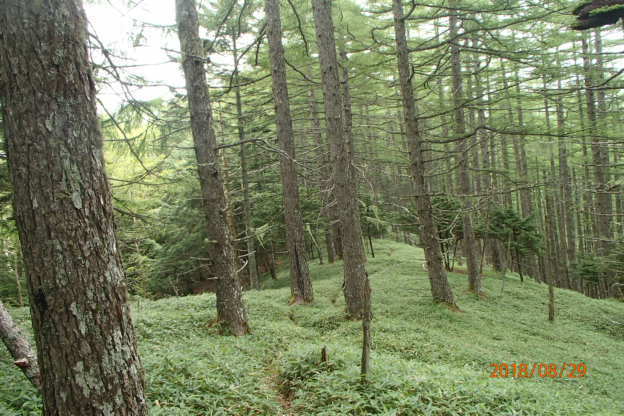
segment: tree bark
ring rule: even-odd
[[[238,66],[238,52],[236,40],[237,36],[232,34],[233,53],[233,57],[235,65],[234,74],[235,92],[237,116],[237,127],[240,143],[240,158],[243,199],[243,214],[245,226],[245,238],[248,264],[247,265],[250,285],[252,289],[260,289],[257,266],[257,261],[255,245],[255,230],[253,222],[249,184],[249,177],[247,164],[246,139],[240,87],[240,82]]]
[[[344,133],[342,101],[333,24],[331,10],[331,2],[327,0],[312,0],[313,9],[319,53],[325,104],[326,125],[328,136],[335,150],[334,165],[335,196],[338,208],[342,235],[342,248],[344,263],[344,291],[348,315],[353,319],[359,319],[366,315],[370,309],[370,298],[367,294],[370,288],[366,267],[366,256],[364,250],[358,205],[355,172],[353,162],[352,147]]]
[[[608,157],[603,140],[599,131],[598,124],[598,117],[596,105],[596,97],[592,88],[595,83],[592,73],[593,67],[589,54],[589,46],[586,38],[582,38],[583,59],[583,63],[585,74],[585,94],[590,135],[591,139],[592,160],[594,169],[594,177],[596,189],[595,208],[595,216],[597,228],[598,246],[599,254],[605,255],[612,244],[613,236],[611,226],[612,209],[611,206],[611,197],[607,188],[607,181]]]
[[[280,166],[283,188],[284,208],[287,236],[287,243],[290,260],[291,287],[292,303],[311,303],[313,299],[313,292],[305,249],[305,232],[300,210],[299,193],[295,163],[295,156],[294,135],[289,104],[289,100],[282,35],[279,0],[265,0],[265,12],[267,19],[267,36],[269,44],[272,75],[273,94],[276,112],[277,136],[282,151],[280,155]]]
[[[548,306],[548,321],[553,322],[555,318],[555,299],[554,286],[557,281],[557,276],[559,276],[559,265],[558,256],[559,258],[558,248],[556,242],[556,230],[554,210],[554,205],[552,192],[553,190],[551,185],[545,191],[545,211],[544,219],[546,227],[546,234],[547,240],[546,249],[549,260],[549,273],[546,274],[546,282],[548,285],[548,295],[549,299]],[[547,177],[545,174],[544,176],[545,180]]]
[[[576,75],[577,97],[576,95],[578,109],[580,129],[582,133],[582,138],[581,145],[583,165],[583,176],[580,189],[582,189],[582,208],[579,208],[582,215],[582,221],[579,221],[579,228],[582,232],[584,236],[582,249],[588,253],[592,252],[594,244],[592,238],[597,228],[595,218],[593,214],[593,194],[587,190],[590,188],[590,172],[588,160],[589,154],[587,143],[586,114],[585,108],[583,104],[582,84],[579,75]],[[574,60],[575,65],[577,64],[576,55],[575,53]]]
[[[335,239],[333,236],[333,228],[332,224],[333,220],[338,215],[334,215],[335,209],[330,204],[332,200],[331,183],[331,170],[329,160],[331,152],[330,148],[324,143],[322,135],[321,124],[318,114],[318,107],[316,99],[315,86],[310,86],[308,95],[309,103],[309,108],[312,125],[313,134],[315,139],[315,144],[317,148],[317,157],[318,161],[321,165],[319,172],[319,182],[321,189],[321,198],[323,205],[321,212],[327,223],[325,226],[324,235],[328,259],[328,263],[334,263],[336,256]],[[311,75],[311,69],[307,72]]]
[[[213,128],[213,119],[204,66],[203,49],[199,33],[198,16],[194,0],[176,0],[176,18],[181,48],[191,122],[191,126],[198,167],[198,174],[205,210],[209,239],[208,252],[213,264],[212,271],[216,274],[217,284],[217,320],[224,333],[240,336],[249,333],[249,327],[242,295],[242,290],[238,275],[236,259],[228,227],[226,195],[220,171],[215,134]]]
[[[562,99],[559,96],[556,100],[557,130],[559,136],[558,143],[559,178],[561,185],[561,208],[562,214],[560,220],[560,237],[562,240],[562,248],[565,249],[566,255],[562,263],[566,265],[564,271],[568,288],[572,288],[572,283],[570,277],[570,265],[574,264],[576,257],[576,236],[574,224],[574,216],[573,212],[574,206],[570,175],[570,170],[568,162],[568,154],[567,145],[565,141],[565,117]],[[561,80],[558,86],[561,90]]]
[[[7,147],[14,193],[14,210],[28,282],[32,318],[41,376],[44,415],[146,415],[143,374],[130,315],[125,278],[115,237],[110,189],[104,171],[102,136],[96,111],[95,86],[88,58],[86,18],[80,0],[29,1],[5,0],[0,3],[0,71],[6,78],[2,90]]]
[[[414,95],[409,64],[409,56],[403,7],[401,0],[393,0],[393,9],[397,54],[397,61],[403,105],[407,139],[410,157],[410,164],[416,198],[417,209],[419,218],[422,224],[421,236],[425,254],[432,295],[435,302],[442,303],[455,307],[455,300],[444,268],[442,254],[438,237],[438,230],[434,219],[432,206],[425,175],[422,140],[419,129],[416,113]]]
[[[41,382],[38,364],[36,354],[32,349],[29,342],[15,323],[3,303],[0,300],[0,337],[14,360],[15,365],[19,367],[35,388],[39,390],[41,387]]]
[[[566,254],[562,256],[554,256],[552,260],[558,263],[551,268],[557,271],[557,276],[559,287],[569,287],[569,282],[567,258],[566,224],[564,210],[560,210],[559,204],[555,204],[551,207],[545,203],[546,209],[553,209],[554,211],[548,214],[553,218],[548,218],[555,223],[553,236],[554,251]],[[555,169],[554,160],[554,152],[552,145],[548,145],[551,159],[551,180],[560,185],[560,186],[549,185],[547,198],[554,198],[558,201],[563,201],[565,196],[561,194],[564,188],[561,183],[561,165],[558,174]],[[556,107],[557,133],[562,135],[563,123],[563,109],[557,102]],[[551,133],[550,105],[546,96],[544,99],[544,109],[546,124],[546,132]],[[543,83],[545,90],[547,86],[544,78]]]
[[[463,224],[463,232],[464,252],[467,263],[469,283],[469,290],[479,295],[481,291],[481,278],[479,273],[478,250],[472,222],[472,202],[471,198],[472,188],[469,173],[469,163],[468,140],[463,138],[458,144],[457,149],[459,159],[459,168],[460,188],[464,201]],[[453,93],[455,135],[460,137],[465,135],[466,126],[464,110],[464,99],[460,51],[457,41],[458,31],[458,10],[452,10],[449,20],[451,42],[451,58]],[[453,5],[458,4],[454,0]]]

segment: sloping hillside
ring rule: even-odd
[[[211,294],[155,301],[139,300],[133,305],[153,415],[372,415],[624,415],[624,399],[621,394],[624,383],[624,303],[588,299],[577,293],[557,290],[557,320],[553,325],[547,321],[547,287],[528,280],[523,284],[513,276],[502,280],[489,274],[484,283],[488,296],[479,302],[466,292],[467,276],[451,273],[451,281],[462,312],[454,312],[431,303],[421,249],[387,241],[377,241],[376,256],[368,265],[373,288],[374,322],[372,368],[369,385],[363,386],[357,381],[361,335],[359,323],[344,321],[340,264],[312,266],[316,296],[314,306],[287,306],[290,294],[285,271],[277,282],[266,282],[275,287],[247,294],[254,334],[243,338],[221,337],[208,325],[214,316],[215,297]],[[36,415],[39,403],[20,372],[13,368],[5,350],[0,350],[0,415]],[[493,363],[558,363],[586,363],[587,375],[582,378],[508,378],[490,378]],[[329,363],[319,364],[321,347],[328,346]],[[20,310],[15,313],[24,321],[28,311]]]

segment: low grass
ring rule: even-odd
[[[369,260],[368,269],[373,289],[374,312],[372,369],[367,384],[359,384],[360,323],[345,321],[341,264],[311,265],[316,299],[312,306],[288,306],[290,295],[286,270],[277,281],[265,280],[265,290],[246,293],[253,333],[243,338],[221,337],[207,324],[214,318],[215,297],[211,294],[153,301],[141,299],[134,301],[134,319],[147,380],[147,392],[152,415],[566,415],[623,415],[624,358],[621,353],[624,339],[624,304],[610,300],[592,300],[572,291],[556,290],[557,318],[553,324],[547,321],[547,287],[529,280],[522,283],[515,276],[499,277],[488,273],[483,284],[488,295],[479,301],[467,291],[467,277],[461,273],[449,275],[461,312],[432,304],[421,249],[390,241],[375,241],[376,257]],[[2,348],[0,352],[0,415],[40,415],[40,400]],[[493,363],[581,363],[587,364],[587,375],[582,378],[489,378]],[[20,321],[27,326],[27,310],[13,310]],[[326,345],[330,361],[321,364],[321,348]]]

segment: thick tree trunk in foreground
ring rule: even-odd
[[[295,156],[294,135],[290,110],[282,36],[279,0],[265,0],[265,12],[267,19],[267,34],[270,50],[270,58],[272,73],[273,94],[276,112],[277,135],[281,150],[280,159],[280,169],[283,188],[284,208],[287,236],[287,241],[290,263],[291,287],[292,303],[309,303],[313,301],[313,290],[305,250],[305,232],[300,210],[299,192],[295,162]]]
[[[414,97],[409,65],[409,59],[402,0],[393,0],[394,25],[396,36],[398,67],[403,104],[407,138],[410,156],[410,161],[419,219],[422,223],[421,237],[423,242],[432,294],[434,301],[444,303],[455,307],[455,300],[444,268],[437,227],[434,221],[432,205],[425,178],[425,171],[422,150],[422,142],[417,122]]]
[[[7,310],[0,300],[0,337],[13,358],[15,365],[19,367],[26,376],[37,389],[41,389],[41,383],[39,369],[36,354],[32,349],[28,341],[19,328],[15,323]]]
[[[329,138],[336,152],[334,159],[334,167],[335,195],[337,203],[342,233],[342,242],[344,265],[344,291],[348,315],[352,318],[361,318],[370,311],[369,282],[366,270],[366,256],[364,250],[358,205],[355,172],[353,164],[352,146],[344,134],[342,101],[333,24],[331,13],[331,2],[327,0],[312,0],[320,60],[325,103],[326,125]]]
[[[128,304],[125,278],[115,237],[110,189],[104,171],[102,137],[96,112],[95,87],[88,60],[86,19],[80,0],[27,1],[3,0],[0,4],[0,71],[5,78],[2,88],[7,144],[14,194],[14,209],[28,281],[32,318],[41,376],[44,415],[65,416],[106,415],[147,415],[143,376]]]
[[[227,204],[224,186],[221,177],[209,96],[205,72],[202,43],[199,37],[198,17],[194,0],[176,0],[176,17],[182,54],[189,108],[191,117],[191,125],[198,166],[198,173],[206,214],[209,239],[208,252],[213,264],[212,269],[216,275],[217,283],[217,318],[223,332],[239,336],[247,334],[249,330],[242,294],[242,290],[237,271],[237,263],[227,223]]]

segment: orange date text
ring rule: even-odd
[[[587,375],[588,369],[586,363],[565,363],[494,363],[490,364],[491,372],[489,378],[532,378],[536,377],[543,378],[581,378]]]

